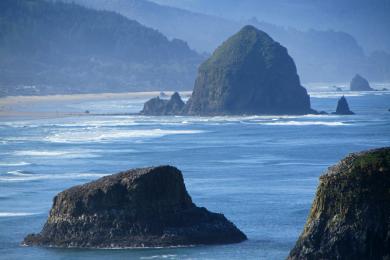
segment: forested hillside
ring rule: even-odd
[[[202,58],[189,48],[185,42],[175,39],[171,41],[157,31],[146,27],[134,21],[113,12],[92,10],[73,4],[57,2],[48,2],[40,0],[1,0],[0,5],[0,95],[27,94],[78,93],[115,91],[116,92],[142,90],[179,89],[192,89],[197,67]]]
[[[212,53],[220,44],[246,24],[251,24],[266,32],[276,40],[286,47],[296,63],[300,77],[304,83],[313,82],[347,82],[357,73],[361,73],[374,81],[390,81],[390,60],[387,53],[371,55],[358,40],[347,31],[340,31],[339,26],[333,29],[323,28],[313,21],[308,27],[302,26],[294,28],[295,22],[287,16],[275,20],[271,20],[272,12],[275,16],[281,11],[285,9],[289,2],[277,1],[257,1],[247,0],[243,1],[223,0],[204,1],[200,0],[194,1],[174,1],[164,0],[152,2],[152,0],[55,0],[58,1],[75,2],[82,5],[100,10],[106,10],[115,11],[129,18],[134,19],[149,27],[157,29],[169,37],[175,37],[185,40],[193,48],[201,52]],[[245,6],[254,13],[242,11],[243,17],[235,17],[224,11],[231,11],[238,10]],[[191,11],[165,5],[163,4],[171,4],[175,6],[186,7],[204,6],[201,13],[197,13],[200,9],[192,8]],[[291,24],[286,23],[282,26],[278,25],[278,21],[285,21],[286,17]],[[302,5],[296,3],[291,5],[290,9],[297,8]],[[260,15],[256,18],[256,12],[265,13],[269,12],[269,15]],[[304,6],[318,7],[306,1]],[[278,4],[285,8],[277,9]],[[266,22],[268,17],[273,23]],[[253,6],[253,10],[248,7]],[[247,20],[244,16],[249,16]]]

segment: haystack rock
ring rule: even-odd
[[[84,185],[73,187],[58,194],[55,198],[47,221],[42,230],[39,234],[30,234],[24,240],[24,245],[31,245],[65,247],[100,248],[147,247],[157,247],[204,244],[214,244],[235,243],[246,240],[246,236],[232,223],[221,214],[213,213],[204,208],[197,207],[192,201],[186,190],[181,172],[170,165],[150,168],[136,169],[101,178]]]
[[[305,227],[295,246],[290,253],[289,259],[390,259],[390,147],[351,154],[329,169],[325,175],[321,176],[319,186]]]
[[[151,99],[145,103],[143,109],[139,114],[148,115],[160,116],[165,115],[178,115],[182,113],[185,105],[180,96],[176,91],[171,97],[169,100],[161,99],[160,97],[156,97]]]
[[[264,32],[259,30],[252,26],[245,26],[236,34],[231,37],[215,50],[212,56],[201,65],[199,69],[192,96],[186,106],[186,113],[193,115],[231,115],[254,114],[306,114],[315,112],[310,108],[310,99],[305,88],[301,86],[300,81],[294,61],[289,55],[286,49]]]
[[[338,100],[337,109],[336,107],[336,112],[333,114],[340,115],[352,115],[354,114],[350,109],[347,101],[345,97],[343,96]]]
[[[353,91],[373,91],[374,89],[370,87],[369,82],[364,78],[358,74],[357,73],[351,81],[350,84],[350,90]]]

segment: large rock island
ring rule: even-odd
[[[368,81],[360,75],[358,74],[356,74],[353,78],[350,83],[350,90],[353,91],[372,91],[375,89],[371,88],[371,87]]]
[[[310,99],[305,88],[301,86],[300,81],[294,61],[289,55],[286,49],[264,32],[259,30],[252,26],[245,26],[236,34],[231,37],[215,50],[212,56],[200,66],[192,96],[188,102],[187,113],[195,115],[247,114],[307,114],[313,112],[310,107]]]
[[[320,183],[307,221],[303,231],[293,250],[290,252],[289,259],[390,259],[390,147],[351,154],[334,166],[330,168],[326,174],[320,177]]]
[[[301,84],[294,61],[289,55],[286,49],[264,32],[259,30],[252,26],[245,26],[236,34],[231,37],[215,50],[212,56],[200,66],[192,95],[181,113],[187,115],[199,115],[203,116],[218,115],[271,114],[303,114],[316,113],[310,106],[310,98],[306,90]],[[174,114],[165,107],[160,108],[164,114]]]
[[[32,245],[66,247],[100,248],[129,247],[153,247],[186,245],[235,243],[246,240],[246,236],[232,223],[221,214],[213,213],[204,208],[197,207],[192,201],[186,190],[181,172],[170,165],[150,168],[136,169],[101,178],[84,185],[73,187],[58,194],[54,199],[53,206],[50,212],[48,220],[39,234],[30,234],[24,240],[24,245]]]

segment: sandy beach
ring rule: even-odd
[[[78,116],[88,115],[85,110],[78,111],[74,109],[69,110],[69,106],[73,104],[78,104],[86,102],[91,102],[123,100],[129,99],[146,100],[160,95],[160,91],[155,91],[153,92],[138,92],[116,93],[79,94],[59,95],[35,96],[9,96],[0,98],[0,119],[6,119],[13,118],[18,119],[33,118],[49,118],[79,115]],[[189,91],[179,93],[183,96],[191,95],[191,92]],[[172,95],[174,91],[163,91],[167,96]]]

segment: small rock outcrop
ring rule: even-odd
[[[341,87],[333,86],[332,87],[333,89],[338,92],[342,92],[343,91]]]
[[[161,99],[160,97],[156,97],[151,99],[145,103],[143,109],[140,113],[144,115],[152,115],[156,116],[169,115],[178,115],[182,113],[185,105],[180,96],[176,91],[171,97],[169,100]]]
[[[164,93],[166,92],[160,92],[159,97],[162,98],[167,98],[168,96]]]
[[[204,208],[198,207],[194,204],[186,190],[182,174],[177,168],[169,166],[156,167],[131,170],[104,177],[92,182],[82,185],[73,187],[58,194],[55,198],[47,221],[42,230],[39,234],[30,234],[23,240],[25,245],[92,248],[154,247],[206,244],[214,244],[235,243],[246,240],[246,236],[232,223],[221,214],[213,213]]]
[[[345,97],[343,95],[338,101],[337,105],[336,112],[332,114],[341,115],[352,115],[354,114],[350,109],[347,101]]]
[[[305,88],[301,84],[294,61],[289,55],[286,49],[264,32],[248,25],[244,27],[236,34],[231,37],[215,50],[212,56],[200,66],[192,95],[186,106],[186,113],[192,115],[226,115],[259,114],[306,114],[315,112],[310,108],[310,99]]]
[[[329,169],[325,175],[321,176],[319,185],[306,225],[295,246],[290,253],[288,259],[390,259],[390,147],[351,154]]]
[[[373,91],[374,89],[370,87],[369,82],[364,78],[358,74],[357,73],[351,81],[350,84],[350,90],[353,91]]]

